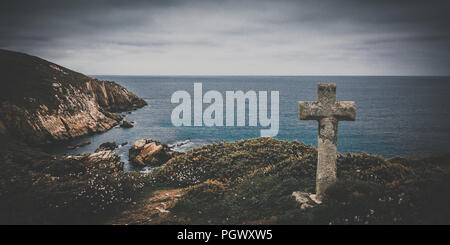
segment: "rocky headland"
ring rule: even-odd
[[[0,103],[0,133],[13,135],[34,144],[48,144],[71,139],[89,134],[103,132],[118,124],[123,118],[113,112],[137,109],[146,105],[145,101],[123,87],[111,81],[100,81],[39,58],[21,53],[4,50],[0,50],[0,72],[1,76]]]
[[[123,117],[116,112],[134,110],[147,105],[145,101],[115,82],[98,80],[34,56],[0,49],[0,139],[2,171],[0,182],[0,219],[2,223],[23,224],[85,223],[116,204],[129,203],[134,192],[141,187],[131,180],[135,179],[135,173],[123,173],[123,163],[114,149],[118,146],[112,142],[103,143],[94,153],[71,156],[56,156],[48,154],[37,147],[73,139],[84,135],[103,132],[119,124]],[[72,149],[83,146],[91,142],[83,142],[66,147]]]

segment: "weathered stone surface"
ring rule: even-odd
[[[94,98],[98,105],[105,110],[112,112],[118,112],[123,111],[134,110],[142,107],[148,104],[145,101],[123,87],[114,82],[110,81],[99,81],[95,79],[87,84],[88,90],[92,90]]]
[[[131,121],[123,120],[121,124],[120,123],[120,127],[125,128],[130,128],[134,126],[133,123],[129,122]]]
[[[110,150],[101,150],[91,154],[84,154],[64,157],[64,160],[72,162],[72,165],[78,165],[83,168],[96,168],[106,170],[110,172],[115,172],[123,170],[124,163],[120,161],[120,157],[117,153]]]
[[[104,142],[106,143],[102,143],[96,150],[96,152],[106,150],[111,150],[111,151],[118,147],[116,143],[117,142]]]
[[[144,106],[146,102],[116,83],[108,81],[100,81],[36,57],[10,51],[0,50],[0,72],[2,76],[2,89],[0,89],[0,131],[22,138],[29,142],[39,144],[53,143],[78,137],[89,134],[103,132],[119,124],[122,117],[111,112],[134,109]]]
[[[153,166],[159,166],[165,163],[171,158],[174,153],[168,146],[157,141],[149,139],[142,139],[135,142],[129,151],[129,160],[133,163],[140,166],[144,166],[148,165]]]
[[[137,141],[133,144],[133,149],[137,149],[141,148],[146,144],[147,140],[146,139],[142,139]]]
[[[293,192],[292,195],[296,200],[298,202],[304,204],[302,203],[307,203],[310,199],[309,197],[310,193],[303,192],[297,191],[295,192]]]
[[[316,196],[317,200],[320,200],[327,187],[336,181],[336,167],[337,147],[338,121],[344,120],[348,121],[352,121],[356,119],[356,106],[354,102],[350,101],[336,101],[336,83],[318,83],[318,101],[312,102],[305,102],[301,101],[298,103],[299,119],[302,120],[317,120],[319,124],[318,151],[318,160],[316,178]]]
[[[295,199],[300,205],[301,209],[311,208],[317,206],[317,205],[322,203],[321,201],[317,199],[315,194],[305,192],[297,191],[295,192],[293,192],[292,195]]]

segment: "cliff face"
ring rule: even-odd
[[[18,136],[30,142],[39,144],[52,143],[94,133],[103,132],[118,124],[122,118],[112,112],[135,109],[145,106],[146,102],[121,86],[111,81],[100,81],[36,57],[10,51],[0,50],[0,134],[7,133]]]

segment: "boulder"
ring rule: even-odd
[[[99,169],[104,170],[108,172],[115,172],[122,171],[124,163],[120,161],[120,157],[116,152],[109,150],[99,150],[94,153],[90,154],[83,154],[70,156],[66,156],[62,159],[62,163],[59,165],[66,165],[65,169],[70,170],[70,169],[74,170],[79,169]]]
[[[110,150],[102,150],[89,155],[88,155],[87,159],[86,159],[88,163],[96,165],[99,169],[103,169],[112,170],[113,172],[117,172],[118,171],[123,170],[123,162],[120,161],[120,157],[117,153]]]
[[[130,121],[125,120],[124,119],[120,125],[120,127],[125,128],[130,128],[134,126]]]
[[[144,147],[147,142],[147,140],[146,139],[142,139],[137,141],[133,144],[133,149],[139,149]]]
[[[301,209],[304,210],[304,209],[316,207],[316,206],[321,204],[322,203],[321,201],[317,199],[316,195],[311,193],[299,191],[295,191],[297,192],[293,192],[292,195],[299,204]]]
[[[97,148],[95,152],[101,151],[104,150],[111,150],[111,151],[118,147],[119,146],[115,143],[117,142],[107,142],[103,143]]]
[[[129,161],[139,166],[159,166],[167,162],[175,153],[166,145],[154,140],[150,139],[142,139],[135,142],[129,151]]]

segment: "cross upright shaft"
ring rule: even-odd
[[[318,199],[321,199],[325,190],[328,186],[336,181],[336,167],[337,143],[338,121],[354,121],[356,117],[356,106],[354,101],[336,101],[336,83],[318,83],[318,101],[308,102],[299,101],[298,105],[299,117],[300,120],[317,120],[319,123],[318,150],[318,160],[316,178],[316,195]]]

